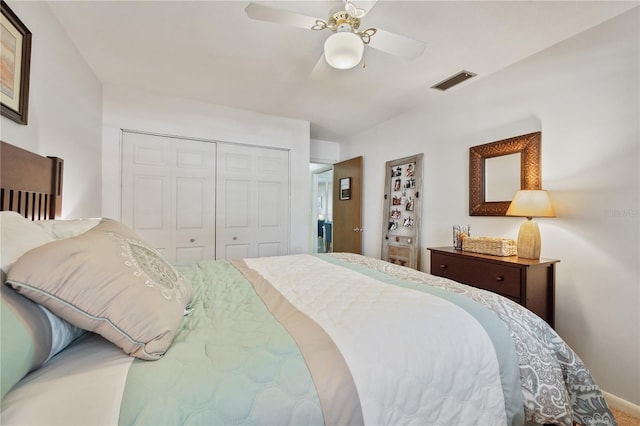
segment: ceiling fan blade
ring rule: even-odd
[[[271,22],[293,26],[301,28],[309,29],[316,24],[317,18],[307,16],[281,9],[273,8],[254,3],[250,3],[245,9],[247,16],[252,19]]]
[[[359,18],[361,18],[367,15],[375,5],[376,4],[378,0],[354,0],[352,1],[350,0],[351,3],[359,9],[365,10],[364,11],[364,13],[360,14]],[[345,9],[348,10],[348,5],[346,5]]]
[[[424,42],[416,40],[394,33],[380,29],[377,29],[376,33],[370,38],[369,46],[381,51],[397,56],[400,56],[410,58],[418,56],[424,52],[425,46]]]
[[[323,53],[320,57],[310,74],[309,78],[313,80],[324,80],[328,76],[332,69],[328,64]]]

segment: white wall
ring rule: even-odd
[[[120,219],[120,168],[121,129],[204,140],[229,142],[286,149],[290,150],[291,214],[290,253],[307,253],[309,248],[308,227],[310,186],[308,177],[310,152],[309,122],[265,115],[206,103],[194,100],[170,97],[117,86],[105,85],[104,90],[103,123],[103,184],[102,188],[103,216]]]
[[[63,217],[71,218],[99,216],[101,212],[101,159],[102,85],[82,57],[50,11],[49,6],[42,2],[7,1],[9,6],[33,34],[32,43],[28,124],[21,125],[4,117],[0,120],[1,137],[3,141],[42,155],[57,156],[65,160],[63,191]]]
[[[334,164],[340,161],[340,143],[316,139],[311,139],[310,144],[310,162],[322,164]]]
[[[422,226],[423,270],[428,268],[427,246],[451,246],[451,225],[470,223],[472,235],[516,238],[521,219],[502,217],[468,217],[468,147],[536,131],[542,131],[542,188],[549,190],[558,218],[539,219],[543,243],[541,256],[560,259],[557,271],[556,329],[578,353],[603,389],[634,404],[640,404],[639,225],[640,214],[639,133],[640,108],[639,95],[639,7],[627,13],[486,78],[473,80],[441,94],[438,100],[391,120],[355,137],[341,148],[342,158],[364,155],[364,253],[378,258],[380,251],[382,219],[383,168],[386,161],[421,152],[425,153]]]

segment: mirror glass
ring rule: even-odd
[[[516,191],[520,190],[520,165],[521,153],[514,153],[507,155],[493,157],[485,159],[485,202],[506,201],[511,200]]]

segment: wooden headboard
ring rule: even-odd
[[[9,210],[15,211],[32,220],[54,219],[60,217],[62,205],[63,159],[55,157],[44,157],[0,141],[0,210],[4,211]]]

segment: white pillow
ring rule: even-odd
[[[58,317],[42,305],[37,305],[46,315],[51,327],[51,347],[50,352],[43,364],[50,360],[51,358],[64,349],[75,340],[86,332],[86,330],[77,327]]]
[[[17,212],[9,211],[2,211],[0,214],[0,261],[1,271],[0,278],[5,282],[6,274],[13,263],[21,256],[28,251],[49,242],[54,241],[53,237],[43,229],[32,221],[25,218]]]
[[[99,218],[89,218],[87,219],[77,219],[53,220],[35,221],[34,223],[39,226],[52,236],[55,240],[69,238],[82,234],[100,223],[101,219]]]
[[[55,234],[48,233],[46,228],[37,223],[25,218],[17,212],[9,211],[1,211],[0,216],[0,260],[2,267],[1,280],[0,286],[4,283],[6,275],[13,264],[25,253],[32,249],[55,240]],[[61,319],[42,306],[37,305],[45,314],[51,326],[51,346],[49,355],[44,362],[47,361],[67,346],[85,331]],[[81,224],[77,223],[72,227],[67,226],[67,232],[71,232],[75,229],[80,233],[87,229],[88,225],[94,226],[101,221],[97,219],[91,222]],[[46,221],[50,222],[68,222],[66,221]]]

